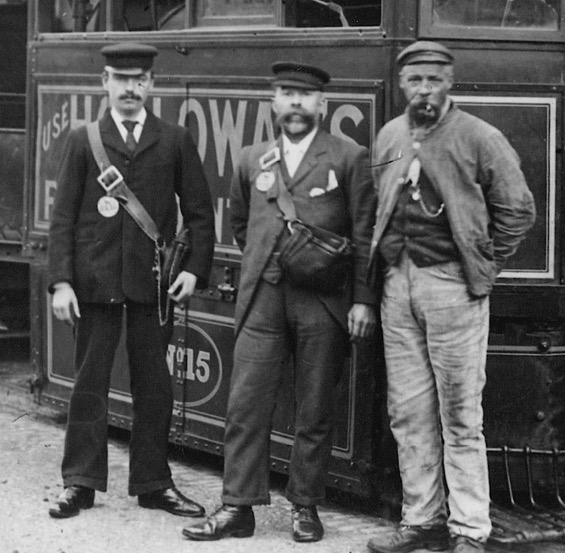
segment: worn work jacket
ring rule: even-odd
[[[376,304],[375,294],[366,283],[371,233],[374,219],[374,197],[367,149],[319,130],[292,178],[288,181],[287,186],[293,198],[298,217],[306,223],[316,225],[352,239],[356,247],[351,286],[345,293],[332,295],[317,294],[331,314],[347,329],[347,312],[353,303]],[[234,173],[231,191],[231,223],[235,239],[243,253],[241,269],[240,284],[236,308],[236,334],[240,330],[251,305],[266,266],[286,226],[272,190],[260,190],[257,179],[261,172],[260,159],[274,144],[266,142],[243,149],[239,164]],[[315,196],[310,192],[315,188],[321,189],[324,193]],[[282,139],[278,138],[277,145],[282,153]]]
[[[534,224],[535,208],[533,197],[526,183],[517,154],[500,131],[484,121],[459,109],[454,104],[435,128],[418,143],[411,138],[408,117],[406,113],[386,124],[378,135],[374,146],[373,174],[378,204],[370,257],[373,271],[378,279],[377,249],[389,222],[412,161],[416,156],[438,195],[444,203],[453,238],[459,250],[469,292],[473,296],[480,297],[490,293],[496,278],[508,257],[515,253],[527,230]]]

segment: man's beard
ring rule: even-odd
[[[280,127],[287,136],[295,138],[302,138],[309,134],[314,128],[316,124],[316,116],[303,110],[293,110],[292,112],[288,112],[281,115],[277,118],[277,122]]]
[[[439,106],[430,104],[430,103],[423,101],[422,101],[409,105],[409,118],[418,126],[430,126],[436,123],[439,119],[441,111]]]

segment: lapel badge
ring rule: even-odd
[[[255,184],[257,189],[262,192],[267,192],[272,187],[275,182],[275,174],[271,171],[262,171],[256,179]]]
[[[264,171],[276,163],[281,159],[280,149],[278,147],[274,147],[259,158],[259,162],[261,170]]]
[[[103,217],[108,218],[114,217],[118,213],[119,209],[119,203],[117,199],[113,197],[109,196],[103,196],[98,200],[97,207],[98,211]]]

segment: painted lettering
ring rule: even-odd
[[[265,141],[274,141],[274,131],[271,113],[271,102],[261,101],[259,103],[253,140],[253,144]]]
[[[81,95],[71,94],[71,101],[70,115],[71,125],[71,129],[75,129],[82,125],[90,122],[93,120],[92,111],[92,95]],[[82,101],[82,111],[83,117],[79,119],[79,97]]]
[[[189,113],[194,113],[197,122],[198,148],[198,152],[201,160],[204,160],[206,155],[206,149],[208,137],[206,119],[202,105],[198,100],[191,98],[187,103],[186,99],[181,105],[179,116],[178,124],[184,127],[186,118]]]
[[[50,220],[51,212],[53,207],[54,201],[55,192],[57,187],[57,182],[54,180],[49,180],[45,179],[45,191],[43,211],[43,217],[46,221]]]
[[[41,143],[43,151],[48,151],[51,146],[51,138],[56,140],[67,127],[69,123],[68,114],[68,101],[65,101],[57,111],[53,115],[49,121],[45,124],[43,126],[41,134]]]
[[[213,134],[216,150],[218,174],[220,177],[224,177],[227,148],[229,143],[232,165],[233,168],[236,164],[243,144],[243,135],[247,105],[247,100],[238,102],[237,117],[234,123],[231,103],[228,98],[225,102],[223,118],[221,124],[218,109],[218,100],[211,100],[209,102],[212,124]]]
[[[201,383],[206,383],[210,378],[210,363],[211,355],[208,351],[198,350],[195,364],[195,349],[178,347],[173,344],[169,344],[166,359],[170,375],[183,380],[194,381],[198,380]]]
[[[343,104],[336,109],[331,119],[330,130],[331,134],[353,143],[357,143],[354,139],[343,132],[341,126],[342,121],[347,118],[351,119],[357,127],[364,117],[362,113],[357,107],[350,104]]]
[[[197,369],[196,374],[197,379],[202,383],[206,383],[209,379],[210,375],[210,369],[209,362],[211,357],[209,352],[205,351],[199,351],[196,362]]]

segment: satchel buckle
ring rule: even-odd
[[[112,165],[106,169],[96,178],[100,184],[105,190],[108,193],[121,183],[124,181],[122,174],[119,171],[114,165]]]
[[[290,234],[294,234],[295,230],[296,231],[293,226],[295,224],[303,224],[301,220],[297,219],[293,219],[295,220],[287,221],[287,227],[290,233]]]

